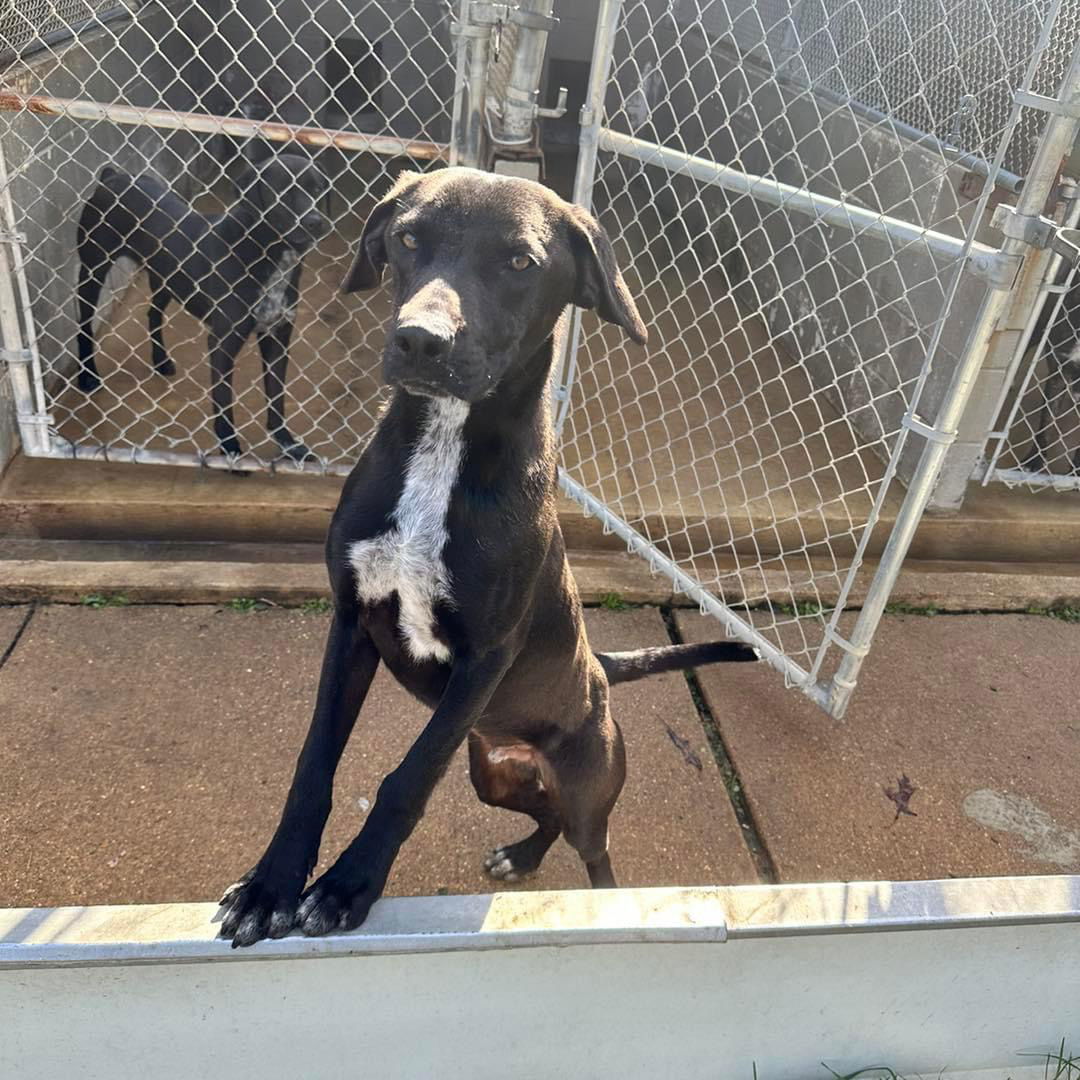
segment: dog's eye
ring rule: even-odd
[[[509,262],[510,267],[516,271],[523,271],[533,264],[533,260],[527,255],[519,254],[512,257]]]
[[[409,232],[400,233],[400,239],[403,246],[410,251],[414,251],[418,249],[419,245],[418,241],[415,235]]]

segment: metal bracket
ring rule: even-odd
[[[596,118],[596,112],[590,105],[586,104],[581,107],[579,114],[579,123],[581,127],[586,128],[592,125]]]
[[[1029,92],[1017,91],[1012,98],[1015,104],[1034,109],[1050,114],[1076,119],[1080,119],[1080,102],[1074,101],[1065,102],[1060,100]]]
[[[4,348],[0,348],[0,356],[2,356],[8,368],[19,366],[29,366],[32,362],[32,355],[29,349],[24,349],[12,350]]]
[[[22,245],[26,243],[26,237],[25,233],[14,231],[0,231],[0,244],[10,245],[17,244]]]
[[[536,107],[536,116],[545,118],[560,119],[567,113],[568,88],[564,87],[559,87],[557,102],[554,107]]]
[[[1023,264],[1023,256],[1019,254],[1008,254],[998,251],[993,253],[975,252],[969,255],[966,264],[967,271],[984,282],[994,290],[1009,290],[1013,288]]]
[[[1059,227],[1052,219],[1042,216],[1018,214],[1013,206],[1002,204],[996,208],[991,220],[991,226],[998,229],[1007,237],[1019,240],[1035,248],[1044,249],[1048,247],[1061,256],[1073,267],[1080,265],[1080,229]]]
[[[469,10],[470,22],[477,25],[494,26],[509,23],[529,29],[550,32],[558,25],[559,21],[557,17],[522,10],[513,5],[481,2],[471,4]]]
[[[956,431],[948,432],[932,427],[909,413],[902,419],[902,426],[907,429],[933,443],[939,443],[947,446],[952,444],[958,435]]]

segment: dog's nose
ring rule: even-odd
[[[444,359],[449,354],[452,344],[451,339],[418,325],[409,325],[398,329],[395,334],[394,342],[399,353],[410,358],[437,361]]]

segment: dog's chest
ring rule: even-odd
[[[299,254],[291,248],[284,248],[265,285],[254,310],[257,331],[261,333],[270,330],[287,316],[292,316],[293,306],[287,303],[288,288],[292,274],[300,258]]]
[[[349,554],[359,600],[372,605],[398,594],[399,626],[409,655],[416,661],[433,658],[446,663],[451,658],[450,650],[434,634],[434,610],[436,603],[453,604],[450,576],[442,557],[448,539],[447,516],[452,491],[460,473],[464,447],[462,430],[468,414],[468,405],[456,399],[431,399],[424,424],[408,464],[404,484],[387,533],[351,544]]]

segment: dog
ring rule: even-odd
[[[536,182],[451,167],[428,174],[404,173],[371,214],[343,287],[346,292],[376,287],[386,266],[392,268],[394,312],[382,357],[383,377],[394,391],[371,439],[347,480],[329,530],[326,551],[335,604],[313,717],[277,829],[260,861],[222,897],[221,934],[237,948],[299,929],[311,936],[358,926],[381,894],[398,850],[411,833],[455,752],[467,739],[471,780],[481,801],[531,816],[537,828],[528,838],[496,849],[485,861],[491,877],[510,881],[534,872],[560,833],[578,851],[593,887],[616,886],[608,852],[608,818],[625,780],[623,737],[608,708],[608,685],[711,662],[756,660],[756,651],[735,642],[667,646],[611,655],[591,651],[556,512],[556,454],[549,411],[549,379],[556,326],[570,303],[593,310],[643,344],[647,333],[615,262],[610,240],[591,216]],[[329,812],[334,771],[380,661],[434,714],[398,767],[383,779],[362,830],[328,871],[304,892]]]
[[[162,327],[166,308],[173,300],[204,323],[208,331],[214,430],[221,452],[234,457],[242,452],[233,421],[232,376],[237,353],[254,332],[262,355],[268,431],[284,455],[298,463],[315,457],[286,426],[284,394],[303,256],[330,231],[330,223],[317,207],[329,184],[308,158],[286,152],[269,157],[258,166],[243,162],[236,184],[239,200],[225,213],[206,215],[198,212],[153,175],[135,177],[106,166],[78,224],[78,387],[90,394],[102,384],[95,362],[92,324],[100,292],[111,265],[124,256],[148,271],[151,296],[148,318],[153,369],[166,376],[176,369],[164,346]]]

